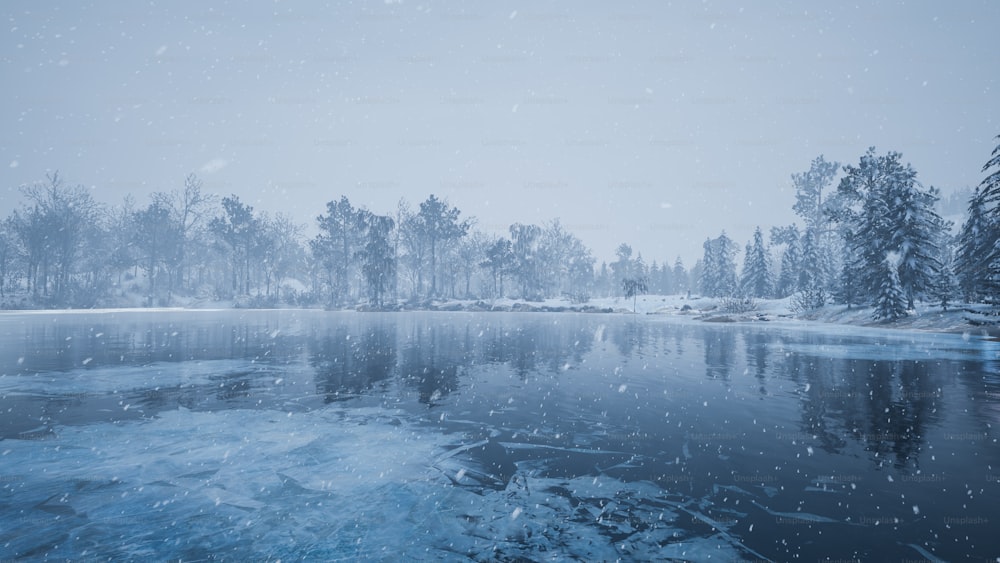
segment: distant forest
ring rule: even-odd
[[[745,246],[740,269],[736,263],[739,247],[724,233],[704,241],[702,258],[688,270],[680,259],[648,262],[624,242],[617,248],[615,261],[598,265],[590,250],[556,219],[541,225],[514,223],[504,237],[477,231],[474,219],[433,194],[414,207],[402,199],[395,210],[378,212],[355,206],[345,196],[331,201],[317,218],[318,235],[306,240],[305,227],[282,215],[254,209],[235,194],[223,197],[203,191],[200,179],[190,174],[178,190],[155,193],[142,205],[129,196],[117,206],[97,202],[84,186],[66,184],[56,172],[37,184],[21,187],[22,203],[0,225],[0,301],[4,308],[163,306],[210,301],[233,301],[237,307],[320,306],[335,308],[395,309],[404,304],[416,307],[435,299],[489,299],[508,297],[534,301],[561,296],[581,304],[594,297],[689,293],[747,302],[757,299],[791,297],[796,310],[807,311],[830,303],[873,307],[873,318],[894,320],[910,313],[918,300],[946,307],[956,302],[1000,306],[1000,144],[983,167],[984,178],[965,202],[941,202],[938,189],[919,184],[916,170],[896,152],[880,154],[872,147],[855,164],[843,165],[817,157],[806,172],[793,174],[794,211],[802,223],[771,227],[767,234],[759,227]],[[959,229],[941,217],[940,206],[965,205],[963,222]]]

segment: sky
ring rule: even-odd
[[[754,230],[793,222],[791,174],[805,171],[814,157],[854,164],[869,146],[903,153],[923,184],[948,191],[975,186],[1000,133],[1000,3],[993,0],[942,2],[652,2],[282,2],[47,2],[8,0],[0,4],[0,213],[5,216],[22,202],[19,190],[57,169],[66,182],[89,187],[97,200],[117,206],[128,193],[144,206],[152,192],[180,189],[188,173],[198,173],[207,192],[237,195],[258,210],[289,215],[315,232],[315,217],[342,195],[374,212],[393,213],[402,197],[415,207],[431,194],[447,199],[486,232],[502,234],[514,222],[539,224],[556,218],[593,250],[598,261],[613,260],[615,248],[624,241],[649,262],[682,259],[691,267],[705,239],[724,231],[742,247]]]

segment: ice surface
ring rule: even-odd
[[[84,363],[79,369],[67,371],[52,371],[41,373],[9,374],[0,375],[0,393],[51,395],[101,394],[130,391],[136,389],[149,389],[208,385],[229,373],[263,371],[268,366],[240,360],[204,360],[206,361],[177,363],[158,362],[145,365],[104,366],[97,369],[88,369]]]
[[[510,464],[501,472],[469,454],[493,446],[504,456],[506,447],[486,439],[455,445],[456,435],[431,432],[406,419],[407,414],[376,408],[330,408],[292,414],[278,411],[230,410],[216,412],[168,411],[151,420],[63,427],[49,440],[3,440],[0,458],[5,516],[0,547],[14,557],[147,559],[266,558],[325,560],[468,557],[479,559],[574,557],[590,560],[649,557],[730,560],[748,552],[720,524],[717,530],[695,530],[677,523],[693,509],[649,483],[628,483],[602,474],[553,479],[544,475],[544,457],[552,448],[539,447],[541,460]],[[591,452],[605,458],[612,452]],[[518,443],[519,451],[532,448]]]
[[[713,326],[672,318],[444,313],[369,316],[315,312],[306,323],[259,311],[238,332],[201,322],[178,341],[204,355],[175,363],[142,351],[118,365],[119,353],[99,355],[101,343],[79,338],[68,363],[20,362],[21,333],[9,330],[0,386],[5,432],[0,440],[0,556],[26,559],[449,560],[691,560],[859,558],[945,556],[982,551],[992,537],[985,525],[941,526],[943,518],[994,517],[996,388],[995,343],[972,342],[950,335],[798,331],[789,323]],[[42,332],[47,342],[99,330],[84,314],[64,332]],[[123,343],[152,329],[139,322],[114,336]],[[199,315],[169,314],[194,322]]]

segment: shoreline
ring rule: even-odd
[[[512,299],[482,300],[456,300],[426,301],[416,304],[401,304],[394,307],[375,308],[363,304],[338,309],[317,307],[281,306],[266,308],[240,307],[229,301],[195,301],[167,307],[116,307],[81,309],[1,309],[0,316],[52,314],[163,313],[168,312],[313,311],[374,313],[458,312],[481,313],[557,313],[631,315],[638,317],[675,318],[709,323],[746,324],[770,323],[817,327],[826,326],[843,326],[873,329],[911,331],[977,336],[992,340],[1000,340],[1000,317],[995,324],[987,317],[988,310],[978,311],[967,305],[958,305],[945,311],[936,306],[921,304],[913,314],[895,321],[878,321],[871,319],[871,307],[848,307],[841,305],[828,305],[818,310],[796,313],[791,310],[789,300],[758,300],[752,310],[736,313],[720,310],[721,299],[696,297],[645,295],[637,298],[633,312],[631,299],[626,306],[624,298],[595,298],[586,303],[571,303],[564,298],[533,302]],[[969,315],[983,315],[981,323],[970,319]]]

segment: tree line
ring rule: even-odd
[[[44,181],[21,189],[25,201],[0,224],[0,297],[5,307],[91,307],[124,304],[129,296],[141,295],[143,305],[165,305],[189,299],[230,300],[249,306],[300,305],[394,307],[404,301],[420,303],[439,298],[482,299],[508,297],[536,300],[564,296],[583,302],[592,296],[620,294],[623,278],[645,268],[640,257],[633,260],[630,249],[613,264],[597,266],[591,251],[556,219],[541,225],[514,223],[503,237],[476,230],[476,221],[434,194],[414,207],[402,199],[392,213],[379,213],[353,205],[345,195],[326,204],[325,212],[316,217],[317,235],[306,240],[305,227],[286,216],[257,210],[234,194],[222,198],[206,192],[197,176],[189,174],[180,190],[153,193],[144,206],[127,196],[120,205],[103,205],[83,186],[66,184],[56,172]]]
[[[945,309],[955,301],[999,307],[1000,278],[1000,146],[996,146],[981,172],[987,175],[972,193],[960,230],[940,216],[936,209],[941,196],[937,187],[924,187],[917,179],[917,171],[896,152],[880,154],[872,147],[853,165],[841,165],[818,156],[807,171],[791,176],[796,198],[793,209],[803,224],[771,227],[768,245],[759,226],[746,246],[741,271],[738,275],[735,258],[739,247],[724,233],[704,241],[702,258],[695,267],[700,292],[706,296],[743,298],[792,298],[794,308],[804,312],[831,303],[873,307],[873,319],[897,320],[913,311],[917,301],[931,302]]]
[[[897,319],[910,313],[918,300],[947,306],[956,301],[989,304],[1000,310],[1000,145],[982,169],[986,175],[967,203],[966,218],[958,232],[936,212],[940,191],[920,184],[915,169],[896,152],[879,154],[872,147],[852,166],[815,158],[807,171],[791,175],[795,193],[793,210],[802,223],[771,227],[768,238],[759,227],[745,246],[740,270],[737,265],[738,246],[724,233],[704,241],[702,257],[689,271],[680,259],[649,264],[625,242],[617,247],[614,261],[598,265],[590,250],[556,219],[541,225],[513,223],[503,236],[478,231],[475,219],[432,194],[414,207],[403,199],[390,214],[354,206],[346,196],[328,202],[316,220],[317,236],[305,238],[306,227],[283,215],[257,210],[234,194],[222,198],[206,192],[197,176],[190,174],[179,189],[153,193],[143,206],[128,195],[119,205],[100,204],[84,186],[66,184],[57,172],[35,185],[22,187],[23,203],[0,224],[0,299],[5,307],[86,307],[126,305],[128,296],[142,295],[144,305],[168,305],[184,299],[231,300],[250,306],[296,305],[307,306],[392,308],[403,302],[422,304],[438,298],[485,299],[508,297],[535,300],[562,296],[581,303],[592,297],[699,293],[707,297],[792,298],[794,308],[805,311],[830,303],[872,307],[875,319]]]

